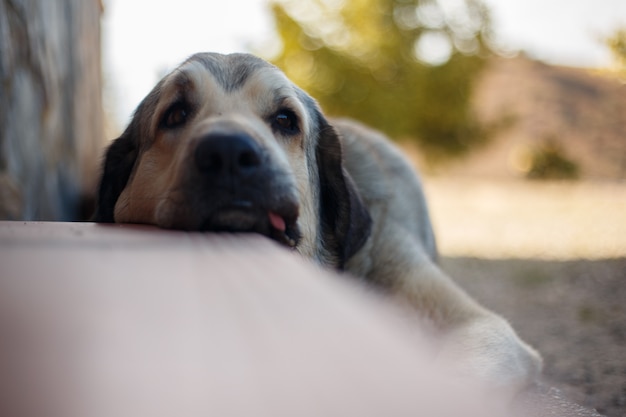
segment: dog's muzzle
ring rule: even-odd
[[[300,238],[300,233],[296,223],[298,216],[298,205],[291,188],[282,183],[285,177],[273,165],[271,159],[263,147],[248,134],[242,132],[230,133],[214,132],[202,136],[198,141],[193,154],[193,160],[200,184],[202,197],[210,200],[210,204],[202,204],[203,208],[201,229],[209,231],[254,232],[268,236],[281,243],[291,247],[296,246]]]

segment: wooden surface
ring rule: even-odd
[[[510,416],[500,399],[451,376],[443,366],[434,364],[434,351],[401,313],[351,280],[323,271],[262,237],[174,232],[139,226],[99,225],[87,223],[42,223],[0,222],[0,416],[273,416]]]

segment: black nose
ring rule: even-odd
[[[262,164],[262,148],[249,135],[242,133],[229,134],[223,133],[211,133],[201,138],[195,150],[195,163],[198,170],[203,173],[213,176],[249,176],[257,173]]]

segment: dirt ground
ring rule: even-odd
[[[626,259],[554,261],[528,260],[491,260],[474,258],[444,257],[441,261],[442,267],[479,301],[507,318],[523,338],[538,349],[544,357],[544,373],[547,385],[559,388],[565,398],[610,417],[626,417]]]
[[[497,182],[463,178],[427,178],[424,182],[442,258],[442,267],[475,298],[508,319],[523,338],[536,347],[543,355],[546,386],[558,388],[562,397],[610,417],[626,417],[626,184],[585,182],[548,184],[517,181]]]

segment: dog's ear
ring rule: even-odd
[[[351,177],[344,167],[342,146],[338,134],[334,128],[320,115],[320,133],[317,144],[316,155],[320,185],[320,207],[322,231],[326,248],[337,257],[338,267],[342,269],[348,259],[358,251],[365,243],[371,232],[372,220]]]
[[[114,222],[114,207],[129,178],[137,157],[138,147],[137,139],[134,131],[132,123],[121,136],[115,140],[108,148],[106,152],[98,191],[94,221],[99,222],[111,223]]]

